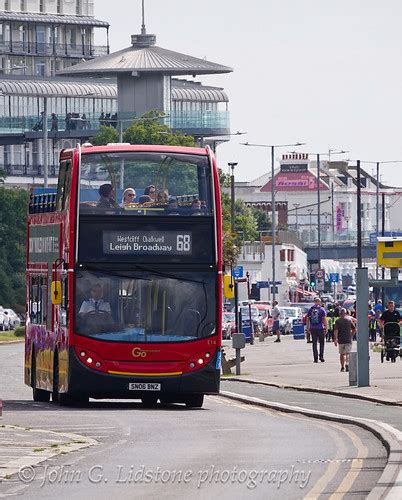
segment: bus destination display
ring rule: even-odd
[[[192,232],[168,231],[103,231],[103,250],[104,254],[115,255],[181,255],[192,256]]]

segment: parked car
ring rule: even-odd
[[[0,331],[5,331],[6,329],[5,320],[5,316],[0,310]]]
[[[272,307],[266,303],[258,302],[257,302],[252,305],[257,308],[259,312],[259,316],[262,330],[265,333],[271,332],[272,330],[273,321],[271,313]]]
[[[18,315],[11,309],[4,309],[5,314],[8,315],[10,322],[10,328],[13,329],[14,329],[20,326],[21,325],[21,321]]]
[[[6,312],[6,311],[1,305],[0,307],[0,314],[1,314],[3,318],[2,325],[2,329],[0,324],[0,328],[3,330],[1,331],[7,331],[11,329],[11,323],[10,318]]]
[[[291,334],[293,331],[293,320],[298,319],[303,320],[303,312],[301,308],[297,307],[280,307],[281,315],[280,324],[281,332],[285,334]]]
[[[303,323],[306,324],[307,314],[310,309],[314,304],[315,303],[292,303],[291,302],[290,307],[296,307],[302,310]]]
[[[231,339],[232,335],[235,331],[235,313],[229,312],[223,312],[222,325],[222,339]]]

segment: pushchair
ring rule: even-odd
[[[384,363],[384,357],[386,361],[396,362],[398,356],[402,358],[401,340],[400,333],[400,327],[399,323],[395,322],[389,322],[384,324],[383,337],[383,342],[381,350],[381,362]]]

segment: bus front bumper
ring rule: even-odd
[[[119,375],[106,373],[86,367],[78,358],[73,348],[70,348],[69,359],[69,371],[68,394],[84,394],[96,399],[139,399],[146,394],[150,395],[152,391],[130,390],[130,384],[150,384],[146,386],[151,388],[153,384],[160,384],[160,390],[153,391],[156,396],[171,396],[195,394],[219,394],[220,380],[220,352],[216,352],[210,363],[195,372],[166,376],[157,376]]]

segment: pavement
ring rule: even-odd
[[[13,474],[17,474],[22,483],[27,483],[31,482],[35,474],[34,467],[43,462],[57,455],[71,453],[97,444],[96,440],[76,434],[55,432],[9,425],[0,425],[0,483],[4,480],[10,479]]]
[[[245,361],[241,363],[241,376],[229,376],[230,380],[238,380],[263,383],[268,385],[337,395],[347,397],[366,399],[385,404],[402,406],[402,361],[399,357],[395,363],[387,362],[381,363],[380,352],[375,352],[370,348],[370,387],[349,386],[349,373],[341,373],[338,350],[332,343],[326,342],[324,358],[324,363],[313,363],[312,344],[307,344],[306,340],[294,340],[292,335],[281,336],[281,343],[274,343],[275,337],[266,337],[264,343],[256,339],[254,345],[247,344],[242,353],[245,357]],[[234,357],[235,352],[231,347],[231,341],[223,341],[224,350],[227,358]],[[356,342],[354,342],[352,351],[356,351]],[[231,373],[235,373],[234,367]]]

